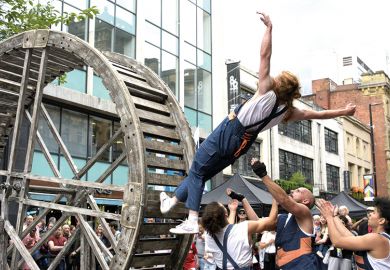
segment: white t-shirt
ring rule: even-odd
[[[275,240],[276,233],[273,233],[269,231],[264,231],[260,242],[263,243],[269,243],[271,239]],[[276,251],[275,244],[273,243],[265,248],[265,253],[275,253]]]
[[[275,92],[272,90],[267,92],[263,95],[259,95],[255,97],[253,97],[245,103],[239,111],[237,117],[240,122],[243,126],[248,126],[257,122],[269,116],[272,110],[277,99]],[[283,119],[286,113],[283,113],[277,117],[273,118],[262,130],[266,130],[274,126],[279,124]],[[277,112],[283,109],[285,105],[280,105],[277,110]],[[247,130],[251,131],[256,130],[258,126],[256,126]]]
[[[240,268],[245,267],[252,265],[252,250],[248,240],[248,223],[249,222],[245,221],[234,225],[230,232],[227,243],[227,249],[228,253],[232,258],[236,262]],[[213,237],[206,233],[205,244],[205,251],[213,254],[214,259],[216,264],[219,268],[222,268],[223,253],[214,241]],[[227,225],[223,230],[215,235],[222,245],[223,243],[223,237],[227,227]],[[233,267],[229,260],[227,262],[227,269],[233,269]]]

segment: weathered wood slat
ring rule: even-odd
[[[58,63],[56,61],[49,59],[48,64],[48,68],[50,68],[56,70],[72,70],[73,68],[68,66],[64,64]],[[34,64],[34,66],[39,66],[40,59],[40,55],[33,51],[32,57],[32,61]],[[24,57],[24,51],[20,50],[13,50],[10,54],[10,55],[20,57]]]
[[[24,58],[17,55],[11,54],[6,54],[1,60],[12,63],[18,65],[23,65]],[[58,66],[53,65],[53,63],[49,63],[47,67],[47,73],[50,74],[63,74],[64,72],[72,70],[70,67],[69,67],[64,70],[60,70],[58,67]],[[36,58],[35,61],[32,61],[31,64],[30,70],[34,70],[32,71],[37,72],[39,71],[39,61],[36,61]]]
[[[136,254],[133,259],[132,266],[135,267],[147,267],[152,266],[165,265],[170,263],[171,255],[170,253],[151,253],[149,254]]]
[[[153,125],[145,123],[141,123],[141,127],[143,132],[148,135],[153,135],[151,136],[157,137],[164,138],[176,141],[180,141],[180,137],[176,130],[158,126]]]
[[[180,223],[176,223],[172,222],[173,223],[146,223],[141,226],[141,229],[140,234],[142,235],[146,235],[157,236],[170,234],[169,229],[174,227]]]
[[[154,95],[159,96],[165,99],[167,98],[167,94],[163,91],[159,89],[151,87],[150,85],[141,81],[124,76],[120,74],[120,76],[128,87],[135,89],[137,89]]]
[[[0,77],[6,79],[19,83],[21,80],[21,74],[15,73],[14,72],[2,69],[0,69]],[[29,84],[32,85],[36,84],[37,80],[37,78],[35,78],[32,76],[30,76],[29,80]]]
[[[3,60],[1,61],[0,62],[0,68],[5,71],[7,72],[11,72],[21,75],[23,68],[23,66],[19,65],[9,62]],[[37,71],[39,70],[30,69],[30,77],[35,80],[37,80],[39,72]],[[46,81],[50,82],[52,78],[50,75],[51,74],[46,74],[45,79]]]
[[[85,215],[97,217],[100,217],[108,219],[119,220],[121,219],[121,215],[98,211],[70,206],[40,201],[28,199],[21,199],[20,202],[24,204],[34,206],[54,209],[67,212],[70,213],[79,213]]]
[[[172,175],[161,174],[153,173],[148,173],[146,178],[148,182],[148,184],[162,185],[169,186],[178,186],[184,178],[184,176]]]
[[[18,82],[17,82],[10,80],[4,79],[0,79],[0,87],[1,87],[5,88],[9,90],[18,91],[19,89],[21,84]],[[28,85],[27,87],[27,91],[31,91],[35,89],[35,87],[31,85]],[[31,94],[31,92],[27,92],[29,93],[26,95],[30,96]]]
[[[163,238],[157,237],[159,238],[156,238],[140,240],[139,241],[136,247],[137,248],[144,251],[155,251],[170,250],[176,247],[179,243],[179,239],[177,238]]]
[[[168,169],[185,171],[186,169],[186,165],[183,160],[171,160],[166,158],[154,157],[147,157],[146,162],[147,166],[150,167]]]
[[[112,64],[116,70],[120,70],[124,71],[123,74],[124,75],[128,75],[142,81],[146,82],[146,79],[141,75],[136,72],[136,70],[134,70],[130,67],[131,68],[121,65],[120,63],[113,61],[111,61]]]
[[[50,49],[50,57],[52,57],[61,61],[64,61],[65,64],[66,62],[68,66],[75,67],[80,67],[84,65],[84,61],[78,57],[74,54],[70,54],[62,49],[57,47],[52,46]]]
[[[154,94],[150,93],[134,88],[128,87],[129,93],[133,96],[138,97],[155,102],[164,104],[166,100],[165,98]]]
[[[126,76],[134,78],[138,80],[146,82],[145,78],[144,78],[138,74],[134,72],[132,72],[128,70],[114,65],[116,70],[117,70],[118,73]]]
[[[150,123],[156,125],[172,128],[174,128],[176,127],[176,123],[174,121],[171,117],[152,112],[139,109],[137,109],[137,114],[140,119],[141,122],[145,122]]]
[[[166,105],[151,101],[152,100],[149,100],[133,96],[135,97],[132,98],[135,104],[136,108],[147,110],[153,112],[159,113],[163,115],[169,116],[171,113],[167,106]]]
[[[146,201],[159,201],[160,195],[161,191],[159,190],[148,190],[146,199],[148,200]],[[172,197],[173,195],[174,194],[170,192],[166,192],[168,195]],[[180,202],[179,204],[181,204]]]
[[[180,157],[183,156],[184,152],[182,151],[184,150],[182,145],[168,143],[164,142],[160,142],[156,141],[146,140],[145,143],[145,148],[153,152],[158,152],[158,153],[175,155]]]
[[[149,201],[149,199],[144,207],[144,216],[157,218],[178,219],[182,219],[188,212],[188,211],[184,206],[184,204],[180,203],[174,206],[171,211],[165,214],[162,214],[160,210],[160,201]]]

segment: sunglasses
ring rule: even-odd
[[[245,215],[247,213],[243,212],[239,212],[239,215]]]

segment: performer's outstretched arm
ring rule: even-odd
[[[306,110],[294,108],[292,113],[290,117],[289,116],[288,121],[298,121],[302,120],[319,119],[329,119],[341,116],[351,116],[355,113],[356,107],[357,106],[350,103],[348,104],[347,104],[345,108],[337,109],[333,110],[313,111],[315,110]]]
[[[262,16],[260,18],[263,22],[266,27],[267,27],[264,34],[261,44],[260,53],[260,61],[259,72],[258,89],[256,94],[261,95],[272,89],[273,80],[270,76],[270,62],[272,51],[272,23],[269,16],[261,12],[257,12]]]

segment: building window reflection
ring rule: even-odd
[[[101,147],[108,141],[111,136],[111,128],[112,122],[108,120],[100,118],[93,116],[91,116],[89,120],[89,137],[88,158],[94,156]],[[101,160],[106,161],[110,161],[110,153],[108,149],[98,158],[99,162]]]
[[[327,182],[327,190],[333,192],[338,192],[339,190],[339,184],[340,180],[339,169],[338,167],[332,165],[326,164]],[[359,175],[360,173],[360,169],[358,169]]]
[[[305,177],[307,183],[313,184],[313,160],[309,158],[279,149],[279,169],[280,179],[288,180],[293,174],[297,172],[301,172]]]

